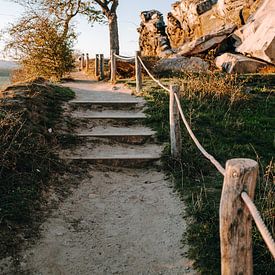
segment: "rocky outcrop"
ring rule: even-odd
[[[217,58],[217,66],[228,72],[237,73],[257,72],[262,67],[267,65],[267,63],[275,64],[275,0],[183,0],[175,2],[172,6],[172,10],[168,15],[167,27],[166,27],[161,13],[155,11],[143,12],[141,15],[142,21],[140,29],[140,47],[143,55],[163,57],[169,57],[171,61],[165,60],[163,64],[159,62],[161,71],[164,63],[168,68],[173,67],[172,71],[182,71],[182,64],[188,60],[180,58],[198,55],[201,57],[206,56],[212,48],[214,50],[210,53],[216,56],[223,53],[230,52]],[[176,58],[180,61],[178,66],[175,65],[176,61],[170,57]]]
[[[205,72],[208,70],[209,66],[208,62],[207,62],[202,59],[198,57],[193,57],[189,58],[185,57],[179,57],[177,58],[168,58],[159,60],[156,64],[153,69],[154,72],[159,74],[164,73],[171,72],[175,73],[186,72]]]
[[[259,71],[259,70],[268,65],[265,63],[255,59],[249,58],[245,56],[238,54],[226,53],[216,58],[216,66],[220,69],[226,72],[231,73],[255,73]]]
[[[140,14],[141,20],[141,24],[138,29],[139,35],[140,33],[139,43],[141,54],[144,56],[157,56],[164,57],[167,55],[172,54],[170,43],[165,30],[166,26],[163,19],[163,15],[159,11],[155,10],[145,11]]]
[[[237,41],[236,45],[237,45],[236,51],[240,53],[244,54],[275,64],[275,5],[274,0],[264,0],[260,8],[256,11],[254,15],[250,17],[247,23],[241,28],[236,31],[234,35]]]

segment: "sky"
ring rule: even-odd
[[[120,49],[120,53],[123,55],[132,56],[137,49],[138,51],[138,34],[136,29],[139,27],[140,22],[140,18],[139,16],[141,11],[156,9],[163,13],[165,19],[167,14],[171,9],[171,4],[175,2],[175,0],[139,0],[135,1],[131,0],[121,0],[118,9],[119,27]],[[75,46],[76,49],[84,53],[89,53],[91,57],[98,53],[102,53],[107,57],[109,54],[109,39],[108,26],[95,23],[93,27],[82,17],[77,17],[74,22],[78,36],[78,40]],[[0,0],[0,30],[4,29],[11,23],[17,20],[23,12],[23,9],[18,5],[7,0]],[[3,52],[4,43],[0,39],[0,59],[8,59]]]

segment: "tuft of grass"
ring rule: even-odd
[[[0,219],[0,257],[13,252],[19,241],[17,234],[21,226],[28,225],[28,227],[35,221],[37,211],[41,210],[45,192],[50,188],[51,182],[54,174],[64,170],[64,166],[59,160],[56,154],[56,151],[59,144],[56,128],[57,124],[61,122],[63,110],[62,107],[63,102],[73,98],[75,94],[69,89],[42,83],[37,83],[33,82],[9,87],[1,93],[0,106]]]
[[[274,179],[275,167],[273,158],[275,146],[275,119],[274,115],[275,105],[275,94],[271,92],[274,88],[272,78],[270,78],[269,86],[265,86],[265,92],[259,92],[262,87],[262,80],[258,75],[253,80],[253,76],[237,76],[217,74],[195,74],[191,75],[183,75],[179,78],[162,79],[163,83],[178,83],[181,87],[181,103],[185,114],[195,134],[206,149],[212,154],[224,165],[227,160],[233,158],[249,158],[256,159],[261,165],[260,173],[257,185],[255,202],[274,238],[275,230],[274,224],[275,220],[275,190]],[[186,215],[192,217],[183,241],[189,244],[188,256],[194,260],[194,267],[203,274],[220,274],[219,214],[219,207],[223,178],[208,161],[200,153],[182,125],[182,136],[183,144],[181,161],[172,160],[169,153],[170,147],[166,148],[163,156],[164,166],[175,179],[176,187],[182,195],[186,203]],[[169,97],[166,92],[156,87],[154,83],[147,80],[144,89],[144,94],[148,101],[148,123],[157,131],[159,140],[164,141],[169,141]],[[255,274],[274,274],[274,262],[258,231],[254,225],[253,230],[253,242],[254,270]]]

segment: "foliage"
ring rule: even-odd
[[[61,104],[75,96],[70,89],[52,86],[48,86],[38,83],[29,83],[23,85],[13,86],[5,91],[1,94],[5,98],[0,99],[0,198],[0,252],[0,256],[5,253],[14,248],[17,229],[20,225],[28,224],[29,226],[35,219],[34,212],[40,210],[43,194],[50,186],[53,174],[62,170],[63,165],[59,162],[58,158],[55,154],[55,150],[58,144],[58,137],[55,132],[55,125],[60,122],[62,111]],[[48,130],[53,128],[53,132]]]
[[[31,0],[23,1],[17,0],[16,2],[24,6],[26,10],[25,14],[17,23],[12,25],[8,30],[9,36],[9,40],[5,49],[11,52],[13,57],[19,60],[23,68],[21,69],[22,75],[30,79],[41,77],[55,81],[61,78],[74,67],[73,48],[73,43],[76,37],[72,27],[72,21],[75,16],[79,14],[85,14],[91,22],[102,20],[102,15],[100,11],[96,10],[89,2],[74,0],[68,0],[64,1],[58,0],[53,1],[45,0]]]
[[[253,81],[253,77],[249,77],[249,81],[243,82],[244,77],[227,76],[211,74],[209,75],[186,75],[179,79],[171,79],[167,80],[181,85],[181,104],[188,120],[197,137],[208,151],[224,164],[228,159],[241,157],[257,159],[261,166],[255,199],[256,204],[273,236],[275,235],[275,203],[274,198],[275,194],[274,177],[275,170],[274,161],[274,138],[275,120],[274,116],[275,102],[275,95],[266,87],[259,92],[259,88],[265,80],[261,77],[259,85]],[[204,159],[182,125],[182,136],[183,144],[181,161],[177,162],[170,158],[168,147],[164,156],[165,165],[175,178],[177,187],[186,202],[186,214],[192,218],[183,242],[188,242],[190,247],[188,255],[194,262],[195,267],[203,274],[220,274],[220,266],[219,227],[218,215],[220,198],[223,179],[208,161]],[[159,139],[169,141],[169,119],[168,115],[169,97],[164,91],[155,87],[151,81],[146,81],[145,93],[147,97],[149,106],[148,111],[149,116],[148,122],[158,133]],[[254,225],[253,230],[253,238],[254,268],[255,274],[274,274],[274,263],[271,256],[258,231]]]
[[[16,53],[19,60],[23,67],[23,70],[27,72],[29,78],[33,79],[37,77],[42,77],[46,79],[59,80],[65,73],[70,71],[73,67],[74,61],[72,55],[73,34],[65,38],[63,36],[63,32],[59,30],[56,24],[48,18],[39,16],[28,16],[21,19],[20,22],[10,28],[9,33],[11,38],[7,46],[8,49],[12,49]]]

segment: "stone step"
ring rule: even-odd
[[[106,127],[99,126],[95,127],[90,130],[82,130],[78,133],[77,134],[78,137],[85,138],[104,138],[113,140],[118,141],[123,143],[136,144],[142,144],[151,139],[152,139],[155,134],[155,132],[145,127]]]
[[[68,103],[70,104],[70,105],[73,110],[100,110],[98,111],[107,110],[134,110],[134,109],[138,110],[142,110],[145,106],[145,102],[137,101],[138,100],[128,101],[121,101],[123,100],[115,101],[91,101],[79,100],[75,100]]]
[[[81,112],[77,111],[72,114],[72,117],[78,119],[104,119],[117,120],[121,119],[122,120],[145,119],[146,117],[146,115],[145,114],[141,112],[121,111],[110,110],[108,111],[99,112],[93,111],[89,111]]]
[[[158,160],[161,158],[161,153],[163,149],[161,146],[153,144],[139,145],[121,145],[117,144],[113,145],[106,145],[90,143],[90,148],[84,147],[86,149],[84,150],[80,147],[73,150],[65,150],[59,155],[63,159],[73,161],[86,161],[93,164],[101,164],[114,166],[131,167],[138,167],[143,166]]]
[[[74,100],[69,102],[70,105],[101,105],[105,106],[114,105],[135,105],[143,103],[144,102],[138,101],[119,101],[96,101],[78,100]]]

